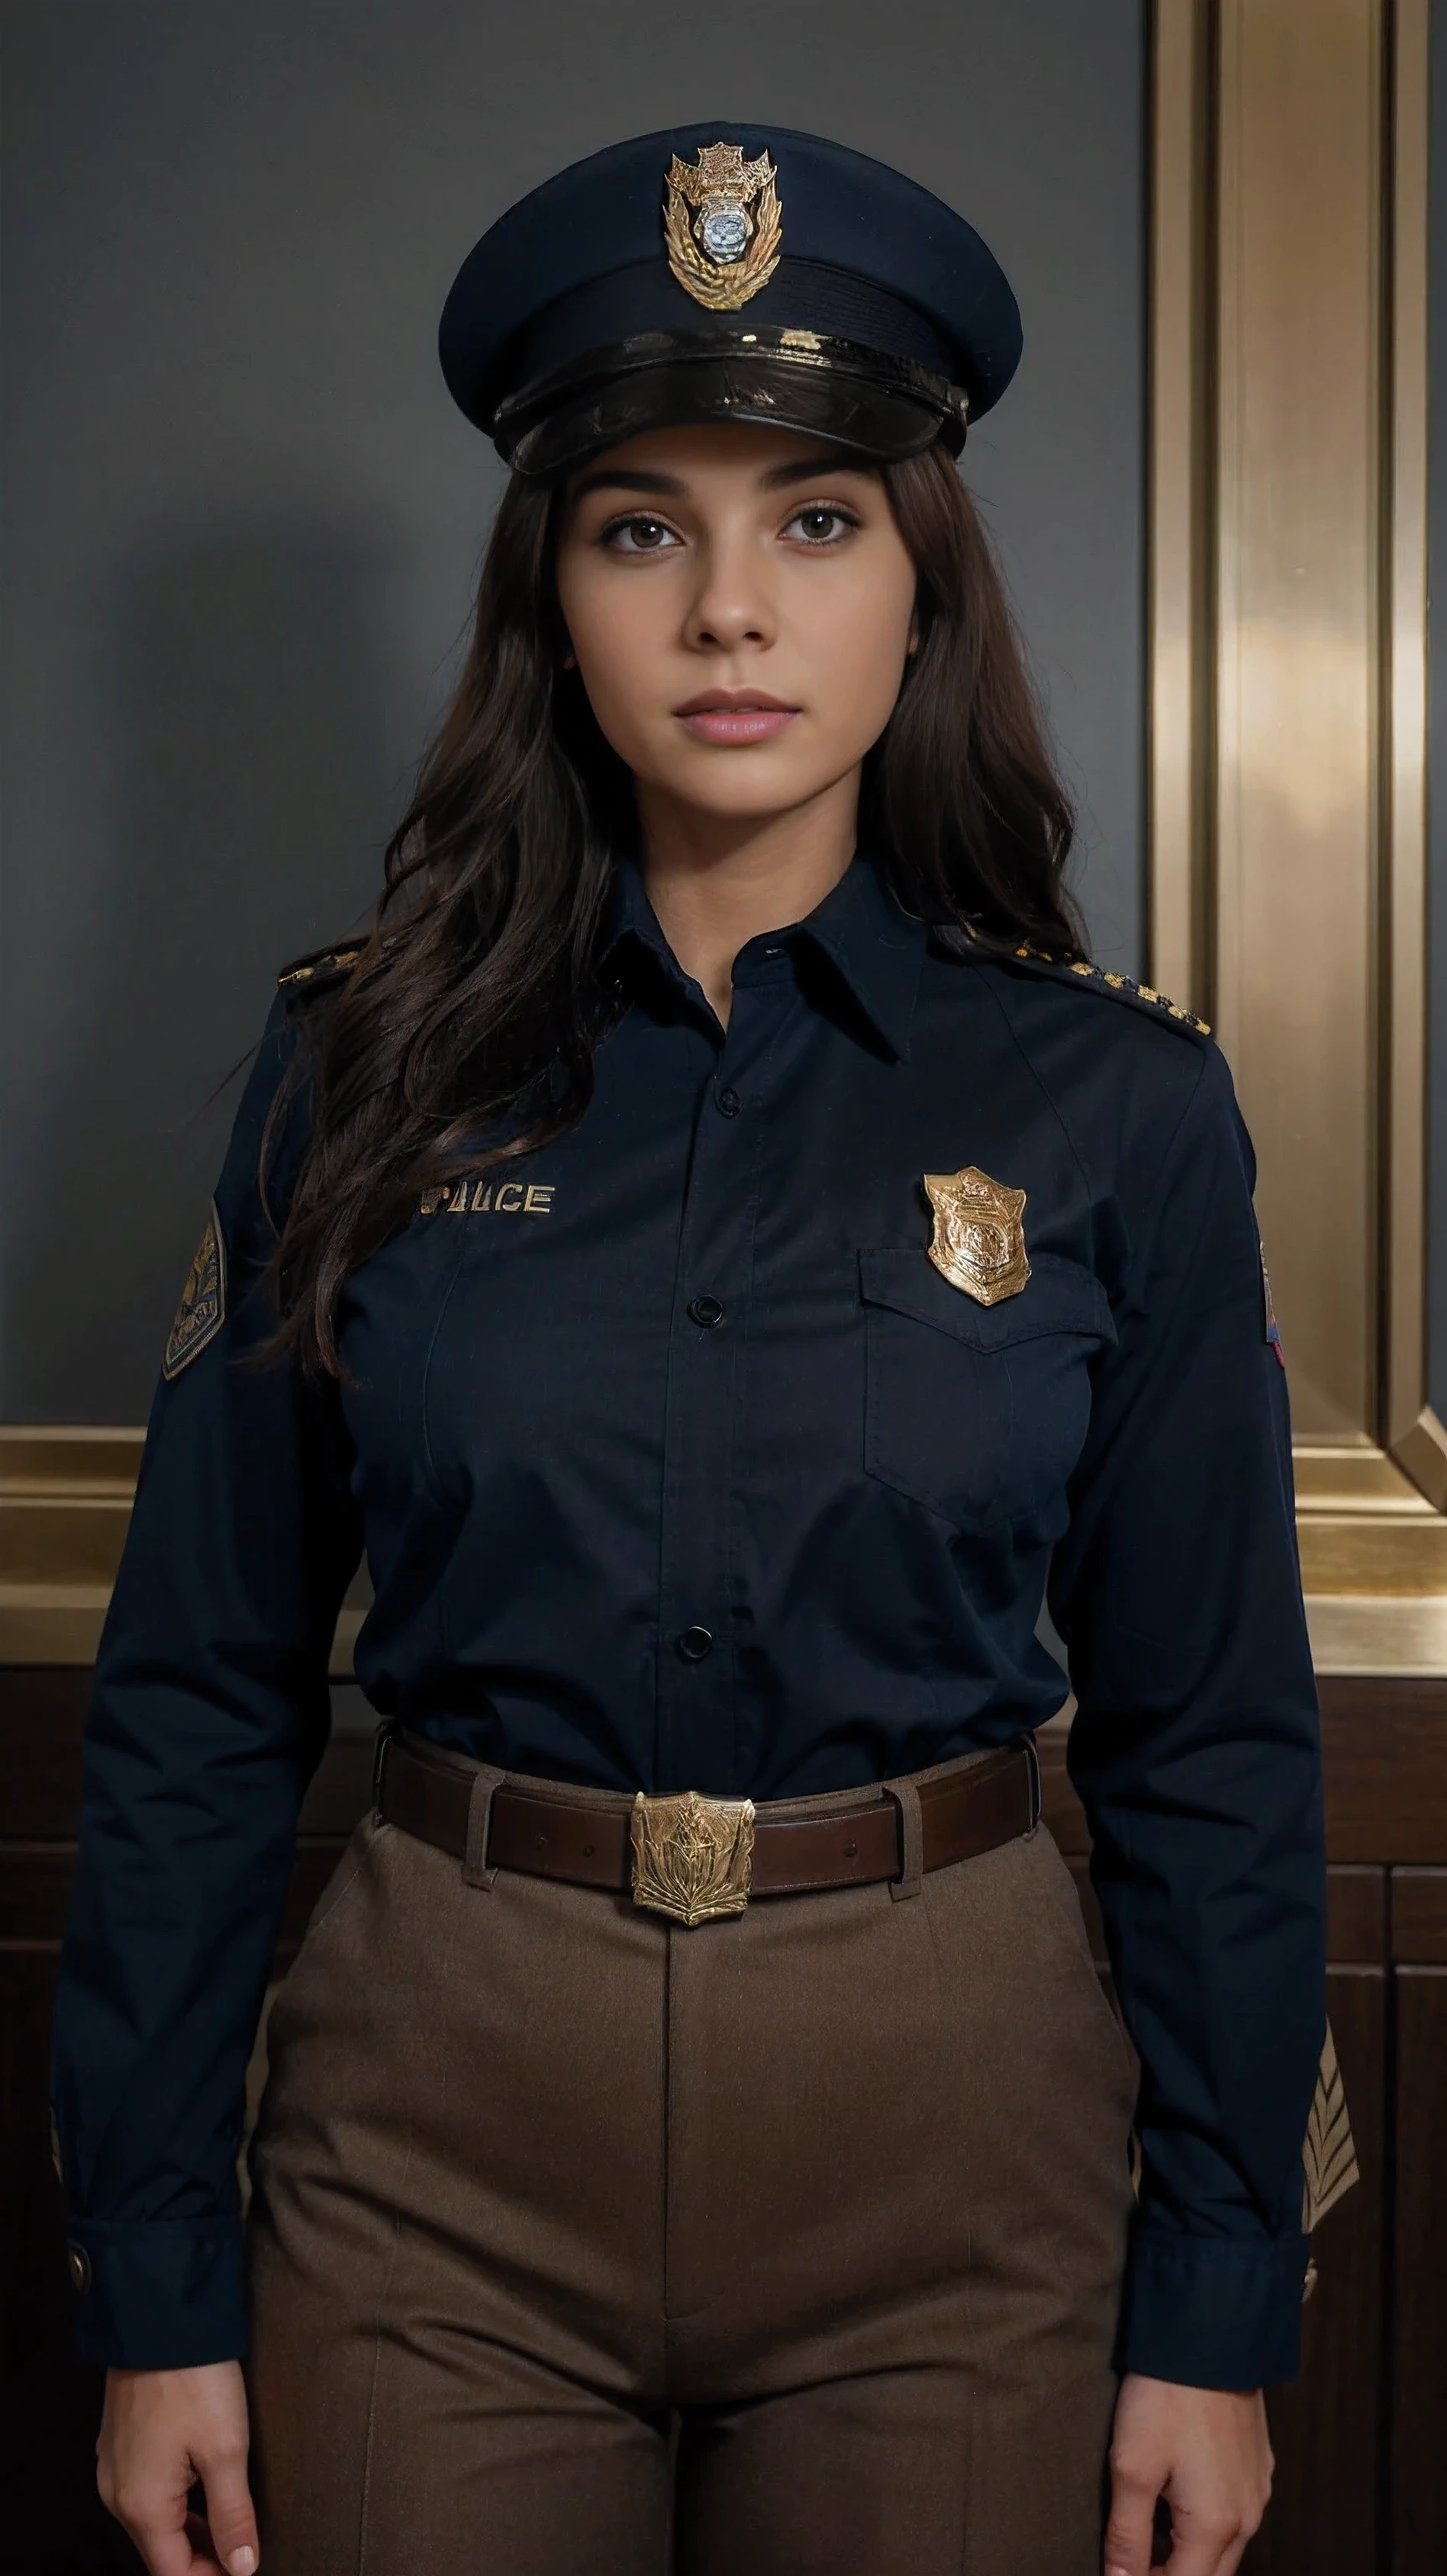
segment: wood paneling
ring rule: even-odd
[[[1447,1969],[1401,1965],[1394,1978],[1396,2013],[1394,2108],[1398,2141],[1391,2272],[1391,2432],[1392,2576],[1423,2576],[1423,2571],[1447,2565],[1447,2183],[1444,2179],[1444,2150],[1447,2146]]]
[[[1447,1868],[1415,1868],[1395,1869],[1391,1874],[1391,1951],[1398,1963],[1447,1966]]]
[[[1447,1680],[1411,1677],[1372,1682],[1353,1677],[1322,1676],[1319,1682],[1325,1774],[1328,1855],[1333,1861],[1440,1864],[1447,1852]]]
[[[83,1670],[0,1668],[0,1832],[6,1840],[66,1839],[75,1832],[81,1793],[81,1744],[91,1676]]]

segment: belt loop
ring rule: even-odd
[[[1033,1836],[1042,1818],[1043,1806],[1043,1791],[1041,1769],[1037,1745],[1033,1732],[1026,1732],[1021,1739],[1026,1754],[1029,1771],[1029,1808],[1030,1820],[1026,1830],[1026,1838]]]
[[[886,1793],[898,1808],[901,1830],[902,1864],[900,1874],[889,1881],[890,1899],[897,1900],[917,1896],[922,1892],[923,1846],[922,1812],[918,1790],[910,1781],[897,1786],[886,1783]]]
[[[374,1819],[379,1823],[382,1819],[382,1803],[384,1774],[387,1749],[395,1728],[395,1720],[387,1719],[380,1724],[376,1734],[371,1787],[371,1803]]]
[[[493,1766],[479,1765],[473,1780],[469,1802],[462,1876],[464,1884],[490,1892],[497,1875],[497,1865],[487,1866],[486,1860],[493,1794],[507,1774]]]

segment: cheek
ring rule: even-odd
[[[820,684],[815,710],[835,734],[856,741],[861,756],[882,730],[895,704],[904,667],[914,597],[911,581],[865,588],[842,585],[833,597],[822,583],[808,601],[807,632],[799,639]]]
[[[664,584],[595,585],[582,578],[571,584],[559,580],[560,603],[583,685],[598,723],[614,749],[625,759],[651,723],[655,723],[667,696],[665,666],[671,625],[666,602],[649,593],[661,591]]]

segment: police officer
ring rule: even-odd
[[[1088,961],[1062,879],[1070,833],[993,566],[953,460],[1020,355],[1012,292],[971,227],[903,177],[816,137],[710,125],[625,143],[555,177],[495,223],[461,268],[441,323],[446,382],[514,469],[483,570],[474,643],[361,941],[285,971],[165,1356],[131,1530],[98,1663],[54,2072],[83,2354],[110,2369],[101,2484],[155,2569],[453,2571],[826,2570],[1143,2576],[1160,2498],[1182,2576],[1233,2569],[1270,2483],[1260,2386],[1294,2372],[1304,2271],[1303,2144],[1324,2037],[1320,1751],[1294,1548],[1287,1398],[1251,1207],[1252,1159],[1223,1059],[1189,1011]],[[355,1669],[383,1724],[374,1799],[275,2004],[246,2253],[235,2173],[244,2085],[303,1790],[324,1746],[331,1631],[361,1551],[375,1586]],[[1046,1572],[1077,1702],[1069,1744],[1130,2050],[1095,1978],[1071,1880],[1041,1823],[1033,1735],[1066,1688],[1036,1635]]]

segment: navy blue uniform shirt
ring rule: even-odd
[[[587,1113],[563,1140],[461,1186],[353,1275],[343,1299],[344,1386],[237,1365],[272,1326],[254,1283],[271,1245],[256,1186],[261,1125],[295,1034],[280,996],[242,1103],[215,1202],[226,1258],[225,1321],[157,1393],[131,1529],[97,1665],[80,1848],[58,2003],[54,2100],[74,2237],[91,2269],[78,2309],[88,2357],[147,2368],[238,2354],[246,2338],[236,2169],[244,2075],[289,1872],[298,1804],[327,1736],[327,1653],[340,1600],[364,1548],[376,1595],[354,1661],[376,1710],[493,1764],[611,1788],[777,1798],[865,1783],[1007,1740],[1058,1710],[1067,1685],[1035,1632],[1046,1585],[1079,1706],[1068,1738],[1120,2000],[1142,2063],[1140,2192],[1121,2328],[1124,2365],[1188,2383],[1249,2387],[1294,2371],[1303,2274],[1302,2147],[1324,2027],[1323,1864],[1317,1712],[1295,1552],[1286,1386],[1267,1332],[1248,1143],[1222,1057],[1195,1029],[1089,973],[1030,959],[948,958],[860,857],[807,921],[742,948],[727,1031],[671,955],[632,864],[621,867],[604,970],[621,988]],[[1029,1284],[987,1308],[933,1267],[923,1177],[971,1166],[1024,1193]],[[307,1115],[299,1099],[273,1186],[283,1201]]]

